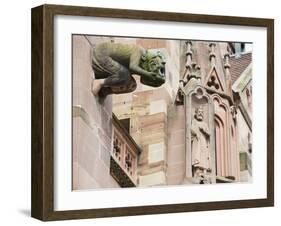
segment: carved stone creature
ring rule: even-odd
[[[165,62],[163,54],[159,51],[155,52],[148,50],[136,45],[109,42],[97,44],[93,49],[92,62],[92,67],[95,73],[95,78],[92,84],[92,93],[95,95],[99,94],[100,97],[105,97],[110,94],[128,93],[134,91],[136,88],[136,82],[132,75],[133,74],[139,75],[141,83],[147,85],[154,87],[158,87],[165,83]]]

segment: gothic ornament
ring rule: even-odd
[[[110,94],[128,93],[134,91],[137,85],[135,80],[132,76],[132,74],[140,75],[141,79],[140,80],[143,84],[154,87],[158,87],[165,83],[165,60],[163,54],[159,51],[154,51],[146,50],[139,46],[130,44],[107,42],[96,45],[93,50],[92,65],[95,75],[92,85],[92,93],[95,95],[99,94],[99,96],[104,97]]]

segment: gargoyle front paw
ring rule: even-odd
[[[104,79],[96,79],[92,81],[91,90],[91,91],[95,97],[97,95],[102,87],[102,85],[104,81]]]

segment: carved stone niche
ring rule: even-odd
[[[195,183],[200,184],[211,183],[215,183],[216,168],[215,165],[215,153],[214,120],[214,112],[211,98],[204,88],[200,86],[198,86],[186,96],[186,177],[183,183]]]

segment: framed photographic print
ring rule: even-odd
[[[45,221],[56,220],[106,217],[226,209],[274,206],[274,20],[268,19],[204,15],[53,5],[43,5],[32,9],[32,216]]]

